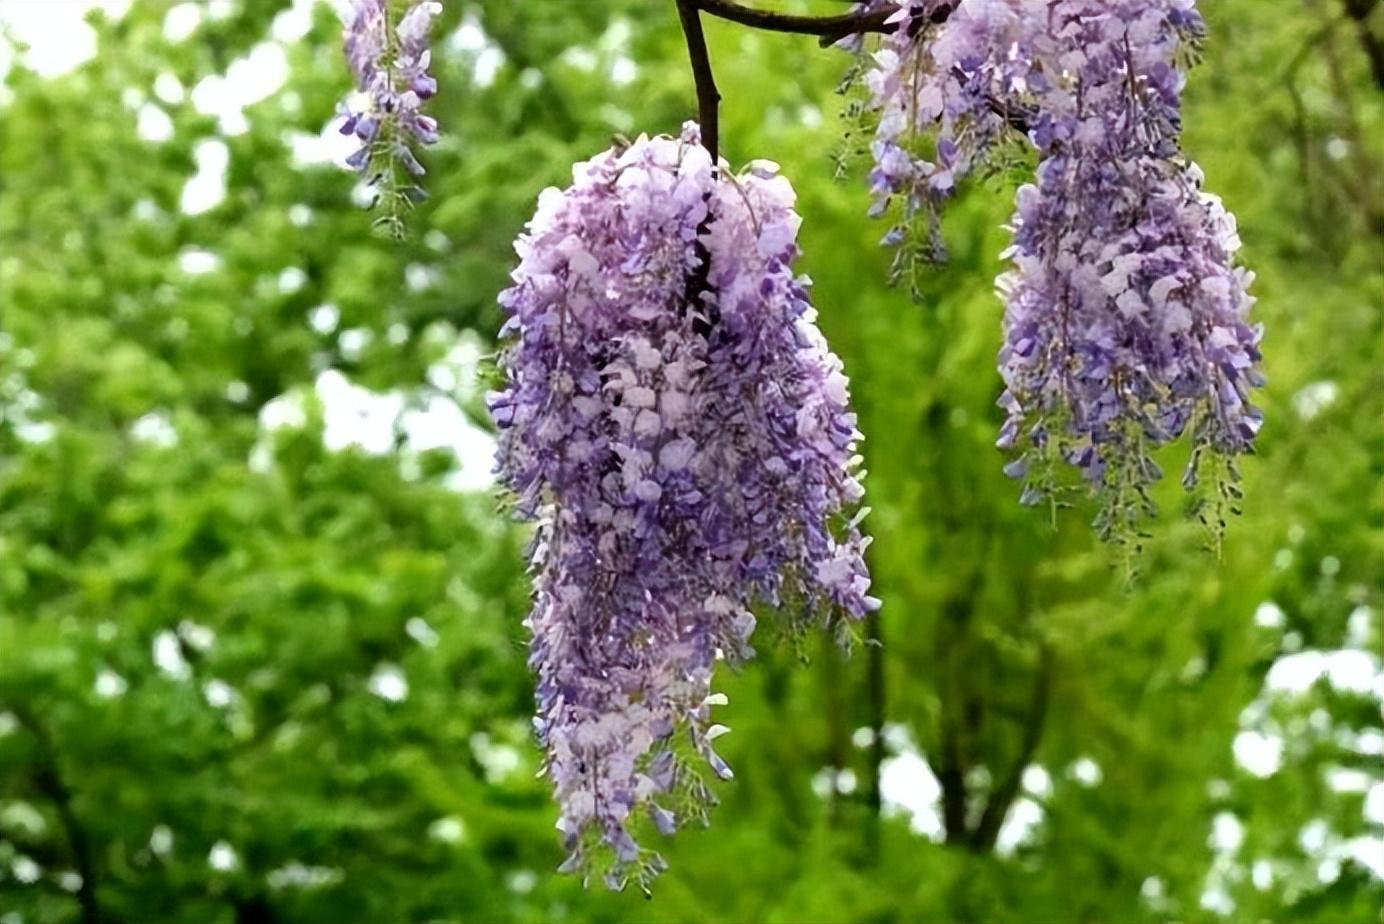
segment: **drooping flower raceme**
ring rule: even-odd
[[[847,380],[815,325],[806,280],[793,275],[798,223],[791,186],[770,163],[757,163],[737,177],[715,168],[691,124],[680,138],[642,138],[576,166],[571,188],[546,191],[517,249],[522,260],[500,302],[506,311],[505,387],[488,401],[501,435],[497,466],[522,518],[535,521],[531,664],[537,675],[537,727],[560,809],[559,828],[571,853],[567,868],[587,871],[601,842],[614,850],[607,883],[647,882],[663,862],[634,839],[641,825],[667,832],[702,813],[712,797],[696,770],[703,761],[722,779],[732,775],[711,744],[724,728],[711,722],[711,678],[715,662],[747,657],[755,603],[782,606],[825,622],[873,609],[856,520],[845,520],[861,497],[854,416],[848,409]]]
[[[443,11],[438,0],[414,0],[395,22],[390,0],[355,0],[344,33],[344,49],[357,91],[343,109],[342,135],[354,135],[362,146],[346,161],[376,189],[376,203],[386,211],[379,221],[394,233],[401,231],[400,213],[424,196],[416,180],[426,172],[413,151],[413,144],[431,145],[438,140],[437,121],[422,112],[423,103],[437,93],[437,83],[429,72],[431,54],[428,38],[432,19]]]
[[[1234,265],[1239,242],[1233,218],[1214,197],[1201,192],[1201,172],[1180,155],[1182,73],[1205,27],[1191,0],[915,0],[901,7],[866,79],[870,109],[878,115],[871,183],[877,215],[902,200],[903,222],[887,238],[894,243],[935,237],[935,211],[967,174],[994,162],[1005,143],[1024,142],[1038,153],[1036,182],[1018,191],[1010,271],[998,283],[1006,302],[1004,345],[998,361],[1007,387],[1000,404],[1009,413],[998,444],[1021,454],[1006,470],[1028,480],[1024,498],[1037,502],[1054,488],[1053,460],[1073,463],[1106,496],[1099,527],[1111,539],[1127,538],[1150,507],[1145,487],[1160,475],[1149,451],[1192,429],[1197,443],[1184,483],[1195,484],[1200,469],[1210,468],[1222,500],[1235,497],[1233,456],[1250,450],[1261,419],[1248,394],[1263,381],[1258,371],[1260,331],[1248,323],[1250,273]],[[925,235],[907,230],[926,215]]]

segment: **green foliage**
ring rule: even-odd
[[[137,0],[122,18],[98,20],[99,54],[51,80],[14,67],[0,102],[0,921],[51,924],[88,919],[180,921],[1217,920],[1326,921],[1375,921],[1384,885],[1347,856],[1320,870],[1330,846],[1384,834],[1362,807],[1381,792],[1379,666],[1384,580],[1384,274],[1381,270],[1384,103],[1351,31],[1327,1],[1206,0],[1213,31],[1189,92],[1188,147],[1239,218],[1267,332],[1266,429],[1217,559],[1173,480],[1152,494],[1163,509],[1130,589],[1089,529],[1089,501],[1056,515],[1021,507],[994,448],[1000,304],[991,291],[1012,191],[999,179],[971,190],[945,222],[950,262],[912,275],[923,304],[894,288],[859,178],[832,179],[842,103],[832,92],[849,61],[800,39],[708,25],[723,91],[726,157],[777,159],[800,191],[806,256],[826,332],[851,373],[866,440],[872,563],[885,610],[849,659],[824,644],[805,672],[792,645],[760,639],[761,660],[723,681],[733,730],[723,751],[737,771],[707,829],[658,843],[670,864],[651,902],[559,877],[554,812],[528,730],[523,534],[504,523],[488,493],[450,490],[458,466],[448,453],[324,448],[328,422],[312,386],[327,369],[414,408],[439,395],[479,419],[475,383],[426,383],[433,364],[468,337],[493,338],[514,238],[540,191],[619,133],[673,131],[692,111],[690,80],[671,2],[450,2],[439,35],[471,21],[491,44],[442,41],[437,56],[443,141],[424,155],[430,199],[410,215],[407,243],[382,241],[351,199],[352,175],[294,159],[295,137],[318,134],[347,84],[333,14],[315,7],[310,34],[287,45],[288,83],[245,111],[249,130],[228,136],[191,102],[160,103],[153,83],[168,74],[188,90],[250,53],[284,9],[277,0],[243,0],[181,42],[165,38],[166,3]],[[1373,663],[1373,688],[1354,692],[1320,681],[1300,695],[1263,693],[1267,674],[1289,656],[1352,646]],[[179,211],[199,141],[221,138],[229,152],[225,199],[199,215]],[[913,743],[942,783],[946,833],[917,834],[891,799],[927,778]],[[1246,731],[1282,741],[1281,767],[1261,778],[1236,763],[1232,747]],[[157,144],[135,132],[138,108],[163,107],[175,133]],[[260,421],[284,397],[299,401],[302,421],[271,429]],[[1218,816],[1235,818],[1243,835],[1233,851],[1207,841]],[[1042,818],[1018,844],[998,824],[1033,807]],[[321,305],[335,306],[335,323],[309,323]]]

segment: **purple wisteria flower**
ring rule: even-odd
[[[401,212],[425,195],[415,180],[426,172],[414,153],[413,144],[431,145],[438,140],[437,121],[422,112],[422,105],[437,92],[437,82],[428,72],[431,57],[428,38],[432,19],[443,11],[438,0],[414,0],[396,22],[392,20],[390,0],[355,0],[344,34],[344,51],[357,88],[352,101],[344,106],[341,133],[358,137],[361,147],[346,160],[376,189],[376,203],[387,211],[378,222],[396,235],[402,231]]]
[[[1184,483],[1192,487],[1203,469],[1212,473],[1213,502],[1234,508],[1234,456],[1250,451],[1262,417],[1249,401],[1250,390],[1264,383],[1258,370],[1260,330],[1249,323],[1251,273],[1234,265],[1239,243],[1234,220],[1216,198],[1201,191],[1201,173],[1179,151],[1183,76],[1205,28],[1192,0],[916,0],[900,9],[867,77],[868,108],[878,116],[870,180],[876,215],[901,206],[903,220],[885,239],[894,243],[936,234],[935,213],[965,176],[994,161],[1003,144],[1022,142],[1037,154],[1036,182],[1018,192],[1010,270],[998,282],[1007,306],[999,364],[1007,388],[1000,401],[1008,416],[998,444],[1019,454],[1006,471],[1027,480],[1024,500],[1038,503],[1057,487],[1053,462],[1074,464],[1105,498],[1098,526],[1107,538],[1124,542],[1152,509],[1145,489],[1161,475],[1149,453],[1191,428],[1196,444]]]
[[[602,843],[614,852],[605,879],[617,889],[631,879],[645,888],[664,863],[634,838],[642,825],[667,833],[704,813],[714,798],[696,769],[702,763],[724,780],[732,775],[712,743],[726,728],[711,721],[713,666],[749,656],[754,604],[779,605],[826,624],[875,609],[863,558],[866,543],[850,513],[862,496],[846,376],[816,327],[805,280],[793,274],[798,226],[793,189],[771,163],[755,163],[737,177],[714,165],[691,123],[679,138],[645,137],[576,166],[571,188],[545,191],[517,250],[522,260],[500,302],[506,311],[503,389],[488,396],[500,436],[497,469],[522,518],[535,522],[531,665],[537,676],[537,728],[560,809],[558,825],[571,856],[563,868],[589,873]]]

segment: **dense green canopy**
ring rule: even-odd
[[[775,159],[799,189],[805,258],[826,333],[847,364],[866,436],[872,565],[884,607],[871,644],[845,657],[827,640],[796,645],[764,619],[757,663],[723,680],[733,732],[721,749],[737,771],[710,826],[659,844],[671,865],[650,902],[562,877],[554,811],[530,731],[522,531],[508,525],[490,492],[478,369],[492,345],[513,242],[540,192],[619,133],[674,131],[694,108],[682,41],[669,0],[451,0],[436,53],[443,141],[426,155],[429,193],[402,245],[378,237],[318,138],[346,87],[337,20],[325,3],[134,1],[123,15],[94,16],[98,53],[73,71],[44,78],[16,63],[0,91],[0,924],[84,921],[1165,920],[1375,921],[1384,898],[1384,632],[1384,103],[1351,20],[1330,0],[1204,0],[1213,33],[1188,93],[1187,147],[1239,219],[1267,333],[1262,452],[1245,464],[1246,504],[1216,557],[1172,481],[1131,588],[1075,508],[1056,519],[1020,507],[994,446],[1000,304],[992,291],[1013,191],[1005,177],[974,186],[946,219],[952,261],[920,279],[920,303],[892,287],[858,173],[836,181],[833,157],[853,154],[834,89],[849,59],[802,39],[708,26],[724,92],[723,151],[730,160]],[[216,115],[216,101],[258,82],[268,95]]]

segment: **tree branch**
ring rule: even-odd
[[[37,787],[53,804],[67,839],[80,881],[75,895],[81,909],[81,924],[100,924],[103,918],[96,894],[96,868],[94,851],[86,832],[79,822],[73,809],[74,794],[61,776],[56,749],[46,730],[37,718],[17,702],[6,706],[36,743],[41,763],[37,769],[35,779]]]
[[[866,617],[868,706],[869,726],[872,734],[868,760],[866,803],[869,810],[869,821],[866,833],[867,848],[871,857],[877,859],[879,855],[880,835],[880,820],[882,812],[882,791],[881,787],[882,767],[886,754],[884,735],[884,725],[887,712],[887,683],[882,626],[877,609]]]
[[[899,10],[893,3],[881,10],[866,13],[856,12],[826,16],[804,16],[759,10],[745,6],[735,0],[693,0],[705,12],[730,21],[768,31],[819,36],[824,44],[829,44],[851,35],[868,32],[879,33],[890,31],[893,27],[886,23]]]
[[[944,716],[941,731],[941,754],[940,765],[932,769],[941,789],[945,838],[948,845],[963,842],[967,836],[967,813],[968,789],[965,778],[965,767],[959,739],[959,733],[954,722]]]
[[[993,849],[1000,830],[1009,810],[1021,787],[1023,774],[1032,760],[1041,741],[1049,701],[1053,669],[1051,649],[1044,643],[1040,651],[1040,661],[1029,713],[1020,750],[1008,775],[988,798],[981,817],[972,835],[971,846],[978,851],[989,851]]]
[[[1374,81],[1380,89],[1384,89],[1384,40],[1371,28],[1370,19],[1378,4],[1378,0],[1345,0],[1345,5],[1349,16],[1356,24],[1360,42],[1369,62]]]
[[[719,107],[721,96],[716,84],[700,16],[700,0],[676,0],[681,23],[687,45],[696,88],[702,144],[710,154],[713,176],[719,165]],[[704,305],[707,315],[694,317],[693,330],[703,336],[708,335],[714,322],[716,309],[710,302],[702,299],[707,292],[710,269],[710,253],[703,238],[713,218],[709,210],[699,229],[695,249],[699,266],[687,281],[687,304],[691,306]]]
[[[971,761],[971,742],[964,740],[967,729],[978,730],[980,723],[980,705],[972,693],[963,688],[967,668],[954,665],[947,658],[956,634],[962,634],[973,613],[974,604],[983,582],[983,568],[973,568],[963,588],[949,595],[942,605],[939,630],[934,639],[940,664],[949,665],[942,680],[949,688],[942,696],[938,747],[939,761],[933,770],[941,789],[942,812],[946,843],[952,845],[967,844],[969,839],[968,812],[971,793],[966,779]],[[933,411],[941,411],[941,404],[934,403],[927,417],[930,425],[935,422]]]
[[[721,98],[715,79],[698,9],[708,0],[676,0],[683,31],[686,39],[698,98],[699,118],[703,144],[710,153],[714,169],[719,160],[719,105]]]

